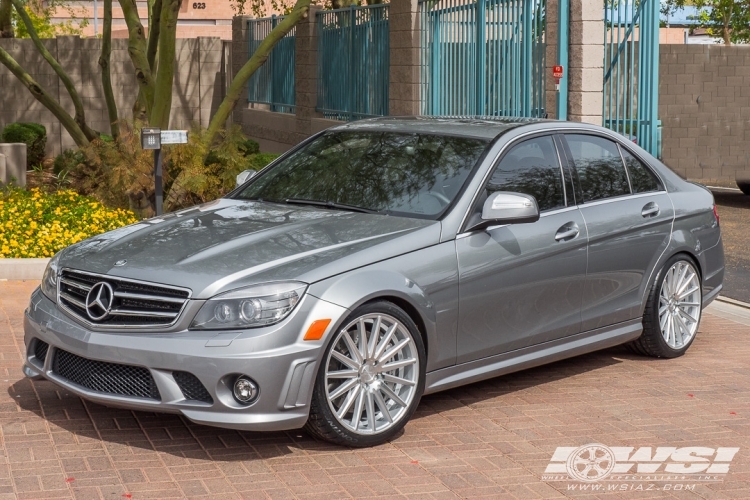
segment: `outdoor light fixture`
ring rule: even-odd
[[[161,148],[161,130],[158,128],[141,128],[141,143],[142,149],[147,150],[157,150]]]
[[[248,405],[255,401],[259,393],[259,389],[255,382],[248,377],[243,375],[237,378],[234,384],[233,393],[235,399],[240,403],[244,405]]]

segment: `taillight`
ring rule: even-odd
[[[718,213],[717,207],[715,204],[713,207],[713,213],[716,220],[717,225],[719,225],[720,219],[720,217]]]

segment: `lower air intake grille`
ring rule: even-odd
[[[44,364],[48,350],[49,346],[46,342],[36,339],[34,347],[34,355],[41,364]]]
[[[90,390],[110,394],[146,398],[160,400],[160,394],[152,376],[147,368],[90,360],[56,348],[53,363],[53,372],[63,378]]]
[[[191,400],[209,403],[213,403],[213,399],[204,386],[197,377],[190,373],[181,371],[173,371],[173,376],[184,396],[186,400]]]

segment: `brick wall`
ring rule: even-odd
[[[714,181],[721,184],[733,181],[738,172],[750,172],[750,46],[690,45],[661,45],[660,53],[659,116],[663,125],[663,157],[666,164],[687,178]]]
[[[206,126],[224,96],[222,42],[219,38],[206,38],[177,40],[175,73],[170,128],[189,129],[194,124]],[[72,37],[59,37],[44,41],[52,55],[59,61],[71,78],[84,103],[87,121],[91,127],[104,133],[109,133],[109,120],[102,89],[98,63],[101,41],[97,39]],[[0,66],[0,129],[9,123],[20,121],[42,123],[48,130],[47,154],[55,155],[68,148],[74,147],[73,141],[54,116],[42,106],[4,66]],[[0,39],[0,45],[7,51],[54,97],[72,114],[73,105],[64,87],[49,65],[40,56],[29,39]],[[127,40],[117,39],[112,41],[111,68],[113,90],[121,118],[132,118],[132,106],[138,91],[131,62],[127,52]]]

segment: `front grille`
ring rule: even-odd
[[[67,380],[90,390],[109,394],[153,399],[160,400],[160,394],[151,373],[146,368],[98,361],[84,358],[60,349],[55,349],[52,372]]]
[[[59,298],[62,305],[76,316],[91,324],[104,327],[151,327],[168,326],[175,323],[190,295],[189,291],[184,289],[109,276],[64,269],[59,278]],[[94,319],[87,313],[86,302],[90,290],[97,284],[102,282],[108,284],[111,288],[113,296],[108,303],[109,309],[108,313],[100,319]],[[93,316],[98,317],[103,310],[95,309]]]
[[[213,399],[204,386],[196,376],[190,373],[181,371],[173,371],[173,376],[184,396],[186,400],[191,400],[209,403],[213,403]]]
[[[47,343],[36,338],[34,348],[34,355],[41,364],[44,364],[49,347]]]

